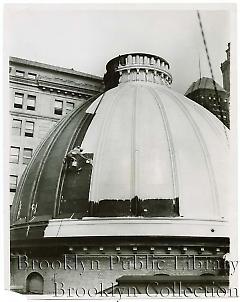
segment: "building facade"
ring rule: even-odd
[[[228,43],[228,47],[226,51],[227,59],[222,63],[220,67],[222,72],[223,78],[223,89],[219,84],[215,82],[215,84],[211,78],[203,77],[199,79],[195,82],[193,82],[185,94],[189,98],[201,105],[214,114],[218,119],[222,121],[224,125],[230,128],[230,115],[229,111],[230,103],[230,43]]]
[[[215,86],[212,79],[207,77],[203,77],[194,82],[193,82],[185,94],[189,98],[197,103],[201,105],[212,113],[221,121],[222,121],[225,126],[230,127],[229,108],[229,99],[227,91],[222,88],[219,84],[215,82]],[[217,94],[215,88],[216,86]]]
[[[10,204],[12,202],[19,180],[25,168],[29,162],[34,152],[48,132],[52,129],[56,122],[73,110],[75,108],[85,102],[91,97],[103,91],[103,80],[99,77],[79,72],[72,69],[63,68],[13,57],[12,56],[9,61],[10,103],[11,142],[10,151]]]
[[[220,68],[221,68],[222,73],[223,77],[223,87],[230,95],[230,43],[228,43],[228,47],[226,51],[227,57],[227,59],[222,63]]]

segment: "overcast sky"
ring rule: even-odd
[[[195,9],[177,10],[173,6],[171,10],[157,6],[142,7],[138,5],[126,7],[121,6],[109,7],[96,5],[87,7],[81,4],[57,5],[52,4],[40,5],[9,5],[5,10],[5,54],[68,68],[97,75],[104,76],[106,62],[120,54],[131,52],[144,52],[158,55],[166,59],[170,64],[173,81],[172,87],[181,93],[185,93],[190,84],[199,78],[199,56],[200,58],[202,76],[210,76],[209,69]],[[230,40],[231,29],[230,24],[231,15],[229,10],[219,9],[219,5],[215,5],[217,10],[200,10],[201,15],[215,78],[218,83],[222,86],[222,76],[220,68],[221,63],[226,59],[225,51]]]

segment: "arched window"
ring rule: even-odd
[[[27,294],[43,294],[44,279],[43,278],[40,274],[36,272],[32,272],[27,276],[26,283],[26,290]]]

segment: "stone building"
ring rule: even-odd
[[[208,110],[171,89],[172,78],[167,60],[157,56],[141,53],[132,53],[113,58],[107,65],[107,72],[104,78],[107,89],[103,94],[91,98],[66,116],[47,137],[32,158],[20,181],[11,211],[11,287],[18,292],[32,294],[46,294],[59,297],[105,297],[109,295],[119,298],[121,286],[125,294],[136,290],[136,294],[155,295],[166,285],[170,286],[181,281],[182,287],[203,288],[206,284],[215,292],[221,286],[228,287],[228,269],[223,256],[229,252],[228,204],[230,200],[228,180],[229,158],[229,148],[226,136],[228,129]]]
[[[11,143],[10,150],[10,194],[11,204],[15,193],[18,182],[26,166],[29,162],[34,152],[39,144],[56,122],[76,107],[87,101],[91,97],[103,91],[103,83],[102,78],[73,70],[40,63],[14,57],[10,57],[9,64],[10,100]]]
[[[201,105],[211,112],[229,128],[230,128],[230,117],[229,113],[230,101],[230,43],[228,43],[228,47],[226,51],[227,58],[221,65],[221,69],[223,77],[223,89],[219,84],[215,82],[215,85],[214,84],[213,79],[205,77],[200,78],[195,82],[193,82],[185,94],[189,98]],[[216,92],[214,86],[216,87]]]
[[[215,89],[213,81],[211,78],[203,77],[192,83],[185,94],[187,97],[201,105],[212,113],[229,128],[230,127],[229,110],[229,101],[228,94],[219,84],[215,82],[215,84],[217,91],[217,96]],[[217,100],[218,97],[218,102]]]
[[[228,43],[228,47],[226,51],[227,57],[227,58],[221,65],[221,69],[223,77],[223,87],[230,95],[230,43]]]

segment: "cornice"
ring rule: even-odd
[[[14,66],[16,64],[22,65],[26,67],[30,67],[29,66],[50,71],[54,71],[56,72],[74,75],[80,77],[85,78],[96,81],[101,81],[103,80],[101,77],[90,74],[77,71],[73,69],[66,68],[52,65],[38,62],[24,59],[16,57],[10,57],[9,60],[10,66],[11,64]]]
[[[45,91],[55,92],[66,95],[70,94],[71,96],[75,96],[88,98],[96,94],[96,93],[103,92],[103,84],[102,87],[97,87],[94,85],[83,83],[82,84],[71,81],[60,79],[55,79],[43,76],[38,76],[36,80],[24,78],[21,78],[16,76],[10,75],[10,83],[20,84],[21,85],[34,87],[42,90]],[[90,86],[94,86],[94,88],[92,87],[88,87]]]

